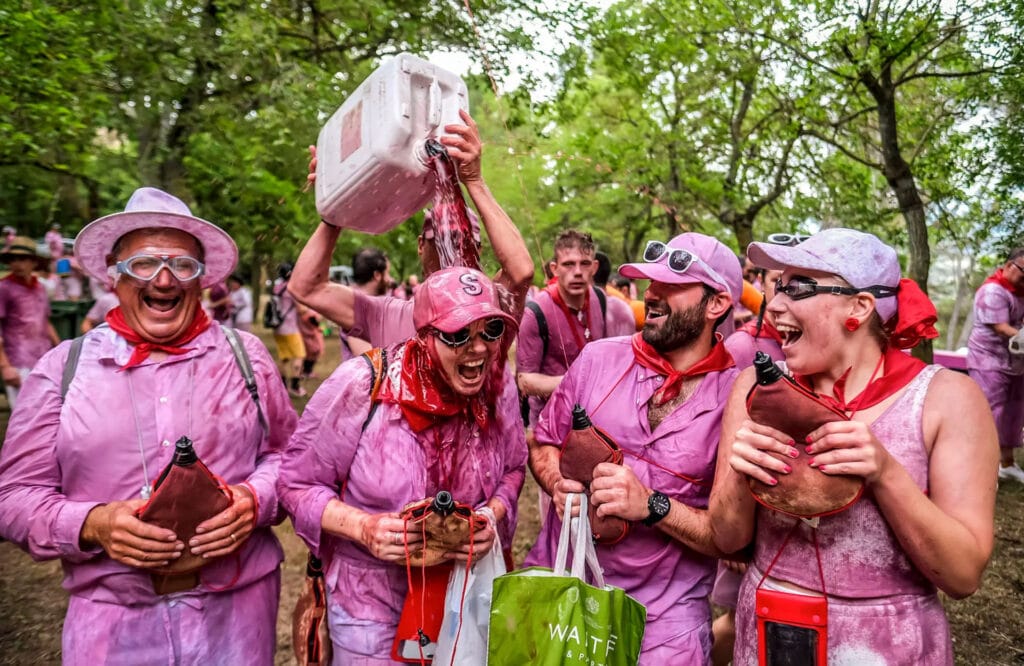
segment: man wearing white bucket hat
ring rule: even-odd
[[[112,286],[120,304],[106,315],[106,322],[75,342],[62,344],[42,358],[26,380],[0,455],[0,535],[28,550],[35,559],[61,558],[71,598],[63,630],[64,664],[129,663],[273,663],[282,550],[270,528],[280,517],[275,486],[281,451],[297,420],[271,357],[256,337],[211,325],[200,305],[201,289],[226,278],[237,260],[237,246],[223,230],[192,215],[185,203],[160,190],[144,187],[133,194],[124,211],[94,221],[79,233],[74,250],[85,273]],[[193,441],[195,452],[230,498],[228,508],[218,512],[187,501],[185,510],[208,516],[185,543],[175,532],[137,518],[151,492],[160,495],[164,470],[183,436]],[[154,575],[187,554],[207,564],[176,575]]]

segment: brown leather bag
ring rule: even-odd
[[[326,592],[321,561],[310,553],[307,562],[306,578],[292,615],[292,641],[297,665],[302,666],[328,666],[332,660],[332,644],[329,632]]]
[[[746,404],[750,419],[759,424],[770,426],[787,434],[797,443],[798,457],[793,459],[771,452],[765,452],[792,467],[792,473],[777,475],[778,485],[770,486],[752,478],[748,479],[749,487],[756,500],[767,507],[795,517],[810,518],[841,512],[856,502],[863,493],[864,481],[862,477],[846,475],[830,475],[808,465],[810,458],[802,448],[808,434],[826,423],[849,419],[845,414],[822,402],[817,394],[801,386],[788,376],[763,352],[757,352],[754,363],[758,379],[747,395]]]
[[[406,532],[423,534],[425,540],[412,546],[407,557],[410,566],[433,566],[446,562],[444,554],[470,542],[472,533],[484,528],[487,524],[487,519],[474,513],[471,506],[455,501],[449,492],[442,490],[437,495],[408,505],[402,510],[401,517],[406,523]]]
[[[623,464],[623,452],[610,436],[591,422],[585,409],[577,403],[573,409],[572,428],[563,442],[559,462],[559,466],[562,477],[580,482],[586,487],[589,499],[589,486],[593,479],[593,470],[599,463],[606,462],[617,464]],[[617,543],[625,538],[629,531],[629,522],[619,517],[601,517],[596,514],[596,509],[588,501],[588,514],[594,539],[598,543],[608,545]]]
[[[195,534],[198,525],[228,508],[233,502],[233,497],[223,482],[213,475],[197,456],[189,439],[183,436],[177,441],[174,456],[155,483],[153,492],[148,502],[136,511],[136,516],[144,522],[174,531],[178,539],[187,544]],[[199,555],[193,555],[187,546],[179,558],[170,562],[168,566],[151,570],[156,581],[157,576],[172,576],[194,572],[212,561]]]

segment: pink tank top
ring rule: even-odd
[[[893,532],[868,491],[852,508],[838,514],[821,518],[816,531],[827,595],[853,598],[869,598],[905,594],[933,594],[935,588],[916,568],[902,549]],[[906,470],[920,488],[927,492],[928,474],[928,453],[924,445],[922,425],[923,406],[928,387],[940,366],[932,365],[922,370],[911,382],[902,395],[870,425],[871,430],[888,451]],[[771,571],[771,577],[786,581],[814,590],[820,590],[821,586],[813,538],[813,528],[801,522]],[[754,562],[761,572],[766,570],[798,520],[758,506]]]

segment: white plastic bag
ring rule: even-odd
[[[1011,354],[1017,356],[1024,355],[1024,330],[1022,330],[1008,340],[1008,347]]]
[[[447,589],[444,617],[437,642],[437,649],[432,662],[436,666],[479,666],[487,662],[487,641],[493,583],[494,579],[507,573],[500,540],[495,532],[494,542],[490,550],[468,568],[462,563],[456,561]]]

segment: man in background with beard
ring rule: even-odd
[[[539,445],[531,451],[530,464],[537,479],[553,499],[550,512],[525,565],[552,566],[567,493],[587,492],[582,484],[562,477],[559,470],[560,447],[571,427],[573,406],[583,405],[594,425],[604,430],[624,451],[624,464],[601,463],[594,468],[589,494],[599,516],[615,516],[631,523],[627,537],[613,545],[597,545],[597,554],[608,584],[620,587],[648,608],[640,664],[707,663],[711,647],[711,614],[708,601],[718,556],[709,531],[701,525],[700,516],[707,508],[714,472],[723,409],[737,372],[715,326],[729,317],[740,295],[732,285],[741,285],[740,265],[734,253],[720,242],[703,234],[685,233],[667,242],[649,241],[642,262],[621,266],[622,276],[651,280],[645,294],[646,320],[640,335],[597,340],[583,348],[541,413],[535,433]]]

